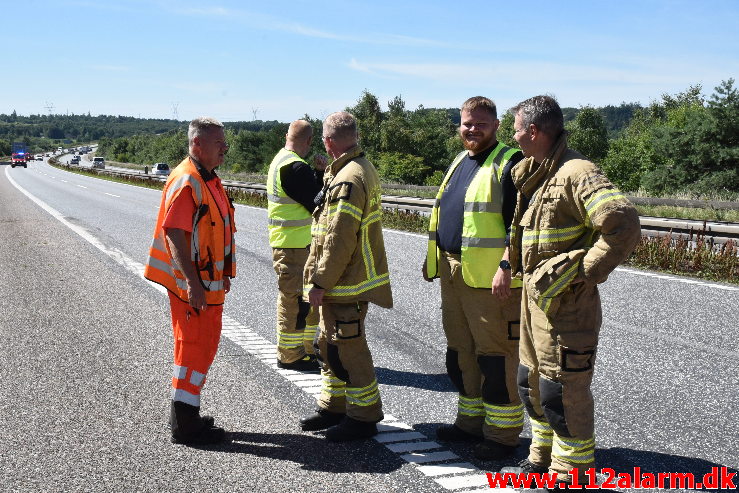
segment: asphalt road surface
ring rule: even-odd
[[[453,420],[457,399],[444,368],[445,341],[441,330],[438,283],[426,284],[419,275],[426,244],[422,236],[389,230],[385,232],[395,303],[393,310],[371,307],[366,325],[387,417],[378,439],[352,444],[328,444],[319,433],[302,433],[297,419],[313,410],[317,378],[274,368],[274,304],[276,285],[266,233],[266,210],[236,206],[238,274],[225,307],[224,337],[203,394],[203,413],[213,414],[231,434],[231,443],[200,449],[170,444],[167,426],[172,343],[167,298],[139,275],[145,260],[160,198],[160,192],[69,173],[35,161],[26,169],[0,166],[0,377],[0,404],[5,421],[0,430],[0,491],[164,491],[447,492],[489,491],[485,474],[524,459],[531,434],[527,428],[515,459],[504,462],[476,462],[468,445],[446,445],[435,442],[434,427]],[[619,268],[601,288],[604,316],[594,386],[596,401],[597,465],[625,473],[637,466],[644,472],[692,472],[699,478],[716,466],[739,470],[739,293],[738,287]]]

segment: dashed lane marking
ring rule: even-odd
[[[453,491],[463,488],[483,486],[488,484],[485,473],[473,465],[447,469],[446,472],[421,466],[450,461],[459,462],[463,459],[435,441],[430,441],[424,434],[414,431],[411,426],[398,420],[392,414],[386,414],[384,420],[378,426],[378,434],[374,438],[377,443],[381,444],[417,469],[420,473],[434,481],[445,489]],[[222,335],[241,347],[248,353],[259,359],[287,381],[294,384],[309,395],[316,396],[320,393],[322,378],[318,373],[308,374],[278,368],[276,362],[276,345],[232,318],[223,315]],[[143,274],[144,266],[128,257],[118,249],[108,247],[85,229],[66,220],[61,213],[33,195],[13,180],[6,168],[6,176],[11,184],[44,210],[134,275],[144,279]],[[166,290],[162,286],[147,281],[148,285],[165,294]],[[432,453],[420,453],[431,450],[435,451]]]

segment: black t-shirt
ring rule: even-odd
[[[461,253],[462,236],[465,196],[468,188],[475,175],[498,144],[497,141],[487,149],[473,156],[467,154],[458,165],[450,179],[441,197],[439,208],[440,221],[437,227],[437,245],[441,250],[457,254]],[[511,177],[511,168],[524,157],[520,151],[514,154],[504,168],[501,176],[502,198],[502,214],[505,228],[509,232],[516,205],[516,196],[517,192]]]
[[[286,194],[291,198],[305,207],[311,214],[316,206],[314,199],[321,189],[323,184],[323,178],[324,172],[317,170],[305,163],[300,161],[296,161],[289,165],[283,166],[280,170],[281,184]]]

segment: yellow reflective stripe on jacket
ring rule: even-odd
[[[379,393],[377,380],[375,379],[370,385],[363,387],[354,387],[346,386],[346,399],[348,404],[360,406],[369,406],[377,403],[380,397]]]
[[[593,194],[584,204],[588,216],[592,216],[595,211],[603,205],[611,201],[621,199],[626,200],[625,196],[617,189],[605,189]]]
[[[365,227],[370,225],[374,223],[375,222],[380,221],[382,217],[382,214],[380,210],[375,210],[362,219],[362,226]]]
[[[314,221],[313,222],[311,226],[311,232],[312,236],[325,236],[327,231],[326,225],[325,224]]]
[[[389,277],[389,273],[384,273],[374,278],[368,279],[355,285],[348,286],[338,285],[328,291],[326,295],[335,296],[351,296],[359,294],[375,287],[390,283]],[[309,285],[307,286],[308,290],[313,286]]]
[[[522,404],[510,406],[503,406],[495,405],[484,402],[485,416],[485,424],[499,428],[509,428],[522,427],[524,423],[524,419],[523,414],[524,408]]]
[[[341,200],[337,203],[329,205],[328,214],[330,216],[340,212],[347,214],[361,222],[362,220],[362,210],[350,203],[344,200]]]
[[[475,398],[470,398],[460,395],[459,394],[458,401],[458,413],[462,415],[469,416],[485,416],[485,411],[483,406],[483,402],[481,397]]]
[[[546,313],[547,313],[551,305],[552,299],[557,296],[565,290],[576,276],[577,275],[580,262],[576,262],[565,271],[560,278],[550,285],[542,294],[537,303],[538,306]]]
[[[372,212],[363,219],[361,209],[345,201],[341,200],[337,204],[331,205],[328,212],[329,216],[336,213],[345,213],[354,218],[360,221],[360,236],[359,241],[361,245],[361,251],[365,270],[366,280],[355,285],[337,285],[327,291],[327,296],[354,296],[373,288],[389,283],[389,273],[378,275],[375,268],[375,258],[371,247],[371,243],[367,228],[374,223],[381,220],[381,212],[379,209]]]
[[[575,226],[564,228],[557,228],[538,230],[525,230],[522,239],[522,245],[532,245],[542,243],[551,243],[564,241],[574,239],[580,236],[586,230],[586,226],[583,223]]]
[[[552,456],[556,457],[566,463],[585,464],[594,462],[595,437],[584,440],[579,440],[572,438],[566,438],[555,435],[552,451]]]
[[[312,219],[298,219],[294,220],[280,219],[268,218],[268,225],[272,226],[289,227],[293,227],[310,226],[312,222]]]

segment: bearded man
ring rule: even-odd
[[[447,372],[458,391],[458,408],[455,423],[441,426],[435,430],[440,441],[477,441],[475,456],[482,460],[497,460],[511,456],[518,444],[523,425],[523,408],[516,388],[521,290],[521,280],[512,278],[508,255],[508,236],[517,198],[517,191],[511,180],[511,168],[524,157],[521,151],[498,142],[496,136],[499,125],[496,106],[490,99],[479,96],[468,99],[462,106],[459,133],[465,148],[453,161],[440,187],[430,220],[427,258],[422,269],[425,280],[441,279],[442,323],[447,340],[446,361]]]

